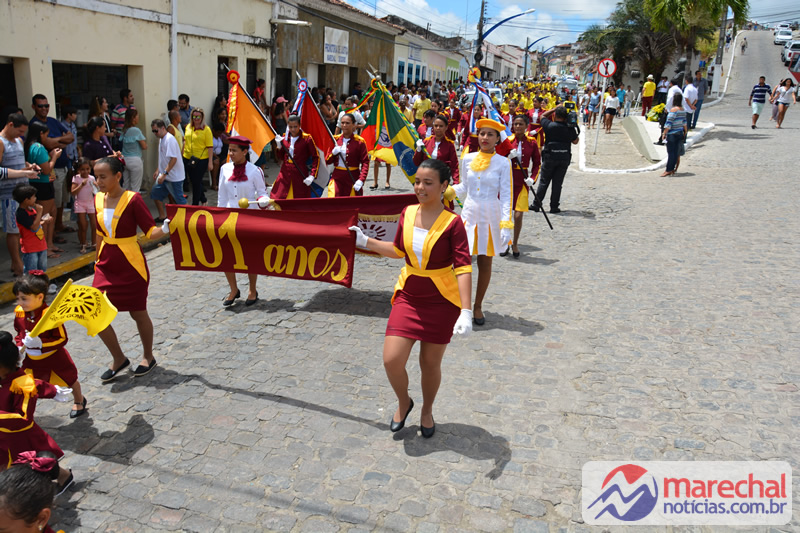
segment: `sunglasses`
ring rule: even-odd
[[[152,131],[151,129],[152,133],[156,134],[160,131],[157,129],[152,129]]]
[[[51,106],[48,104],[37,104],[37,107],[40,108],[48,108]]]
[[[194,119],[200,119],[203,117],[199,115],[195,115],[191,117]]]

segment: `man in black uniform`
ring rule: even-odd
[[[542,115],[541,122],[544,133],[545,142],[542,151],[542,163],[538,189],[535,196],[534,201],[530,208],[538,212],[551,181],[553,185],[550,200],[550,213],[557,213],[561,211],[559,207],[562,185],[566,172],[571,160],[571,144],[578,144],[579,128],[577,124],[568,123],[569,111],[563,106],[559,106],[554,109],[546,112]],[[554,120],[550,120],[550,116],[554,114]]]

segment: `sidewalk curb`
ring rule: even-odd
[[[592,174],[632,174],[637,173],[650,172],[666,166],[666,158],[648,167],[629,169],[599,169],[586,166],[586,157],[585,152],[586,146],[585,135],[579,136],[579,154],[578,163],[579,171]],[[739,31],[733,39],[731,56],[729,64],[729,68],[725,77],[725,85],[719,97],[715,100],[703,104],[703,108],[714,106],[722,101],[726,94],[731,74],[733,62],[736,55],[736,45],[738,38],[744,31]],[[710,123],[707,127],[702,129],[688,140],[685,145],[687,149],[691,147],[715,127],[715,123]]]
[[[61,263],[53,267],[48,269],[46,273],[51,281],[69,274],[89,265],[95,261],[96,257],[96,252],[90,252]],[[169,242],[169,236],[164,236],[157,240],[151,240],[146,238],[144,234],[139,234],[137,239],[144,252],[154,249],[160,244]],[[13,293],[14,280],[0,285],[0,304],[5,304],[15,300],[15,296]]]

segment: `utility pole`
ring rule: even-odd
[[[727,4],[724,4],[722,10],[718,43],[718,48],[715,60],[714,77],[712,81],[713,92],[719,92],[722,77],[721,73],[723,61],[723,57],[725,38],[726,25],[728,8]]]
[[[524,54],[524,75],[523,77],[527,78],[528,62],[529,56],[530,38],[526,36],[526,46]]]
[[[482,50],[483,40],[483,30],[485,14],[486,5],[485,0],[481,0],[481,6],[480,17],[478,23],[478,37],[477,41],[476,50],[474,57],[475,66],[480,68],[481,62],[483,58]]]

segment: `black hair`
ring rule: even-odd
[[[186,94],[180,94],[178,98],[179,102],[181,100],[185,100],[187,103],[190,102],[190,99],[188,95]]]
[[[513,117],[512,124],[518,119],[522,119],[524,122],[526,126],[530,124],[530,119],[528,115],[524,114],[518,114]]]
[[[89,158],[85,157],[79,157],[75,162],[73,165],[73,171],[77,174],[79,169],[84,165],[88,165],[91,169],[92,165],[92,161]]]
[[[95,116],[88,121],[86,126],[87,132],[90,137],[94,131],[103,126],[104,126],[105,122],[102,116]]]
[[[291,114],[288,118],[287,122],[290,123],[292,123],[297,122],[299,125],[300,121],[300,117],[295,113],[296,114]]]
[[[66,118],[68,115],[73,114],[77,114],[77,108],[74,106],[69,105],[71,106],[65,106],[62,110],[62,117]]]
[[[124,100],[131,92],[132,91],[128,88],[124,88],[119,91],[120,100]]]
[[[682,106],[683,98],[682,94],[678,93],[676,93],[673,97],[673,106]]]
[[[35,471],[27,464],[14,465],[0,473],[0,505],[14,520],[23,520],[28,526],[35,522],[42,510],[52,508],[55,492],[55,486],[46,474]],[[16,348],[12,341],[12,349]],[[3,331],[4,335],[11,335]]]
[[[566,108],[562,106],[558,106],[555,110],[555,114],[556,118],[563,119],[567,119],[568,117],[568,112]]]
[[[430,158],[423,161],[418,168],[418,170],[425,168],[433,170],[438,173],[440,183],[450,183],[451,175],[449,166],[444,162],[440,160]]]
[[[173,99],[169,99],[167,103],[167,111],[170,111],[176,108],[178,108],[178,101]]]
[[[446,127],[449,123],[449,118],[447,115],[440,113],[435,116],[434,121],[436,120],[440,120],[444,122]]]
[[[19,204],[37,194],[37,189],[33,186],[27,183],[21,183],[13,189],[12,196],[15,202]]]
[[[22,294],[31,295],[47,294],[49,283],[49,279],[46,273],[34,274],[28,272],[17,279],[14,283],[12,291],[14,295]]]
[[[4,331],[0,331],[0,366],[11,371],[16,371],[19,366],[19,350],[14,342],[13,337],[9,332]]]
[[[424,112],[423,117],[426,118],[435,118],[436,116],[436,112],[432,110],[428,109],[428,110]]]
[[[104,164],[108,165],[112,173],[115,174],[119,173],[122,174],[125,169],[125,163],[118,157],[107,156],[100,159],[94,165],[95,169],[99,164]],[[120,176],[120,180],[123,178]]]
[[[35,105],[37,100],[47,99],[47,97],[45,95],[38,93],[32,96],[32,104]]]
[[[31,145],[36,142],[41,142],[40,137],[42,133],[47,133],[49,129],[46,124],[36,120],[29,123],[29,129],[26,135],[24,146],[24,153],[28,156]]]
[[[343,114],[340,120],[346,117],[349,117],[353,124],[355,125],[356,123],[355,117],[353,113],[347,113]]]

